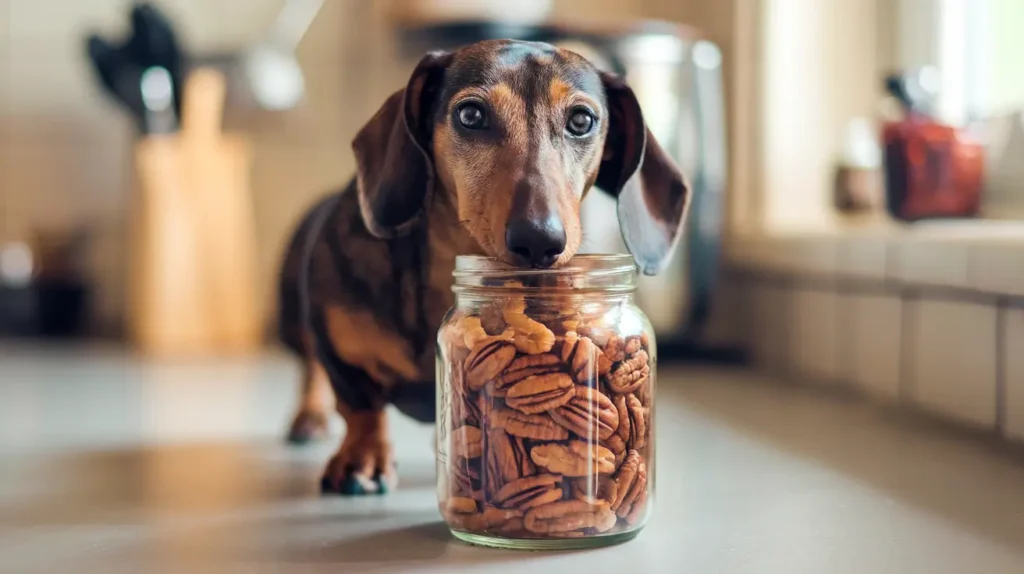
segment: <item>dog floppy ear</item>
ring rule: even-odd
[[[596,182],[598,187],[617,198],[617,211],[624,242],[644,274],[655,275],[666,266],[681,235],[689,200],[690,193],[679,168],[660,146],[646,127],[639,104],[633,92],[619,77],[602,72],[602,81],[607,96],[610,120],[602,160]]]
[[[432,112],[446,69],[452,58],[450,54],[442,52],[427,53],[414,70],[406,87],[391,95],[377,112],[357,134],[352,145],[357,164],[357,181],[360,207],[367,229],[377,237],[388,238],[399,236],[407,232],[419,221],[432,196],[435,179],[431,150]]]

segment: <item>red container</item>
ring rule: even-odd
[[[954,127],[940,124],[924,116],[913,114],[904,120],[887,124],[883,131],[887,208],[891,215],[899,220],[910,221],[932,218],[972,217],[978,213],[981,199],[984,157],[981,145]]]

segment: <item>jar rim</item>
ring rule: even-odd
[[[495,258],[476,255],[461,255],[456,257],[453,288],[458,292],[466,288],[485,288],[489,290],[511,291],[516,290],[591,291],[620,292],[636,290],[637,267],[634,258],[627,254],[582,254],[574,256],[566,265],[557,268],[535,269],[513,267]],[[500,284],[501,281],[516,282],[506,286]]]

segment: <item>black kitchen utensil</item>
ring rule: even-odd
[[[166,71],[173,96],[173,115],[180,118],[181,93],[185,71],[185,59],[173,27],[167,18],[155,7],[146,3],[134,4],[130,13],[131,29],[126,39],[110,41],[94,33],[88,37],[86,49],[101,84],[112,97],[127,107],[143,133],[149,133],[153,123],[147,120],[147,110],[142,91],[143,80],[148,70],[161,69]]]

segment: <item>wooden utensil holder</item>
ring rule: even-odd
[[[261,342],[261,321],[256,275],[256,244],[249,176],[251,153],[249,143],[240,136],[222,134],[220,130],[225,90],[224,76],[213,70],[201,69],[191,72],[184,89],[181,130],[174,134],[146,136],[136,144],[135,154],[139,191],[133,210],[130,275],[129,337],[145,353],[170,356],[248,352],[257,348]]]

